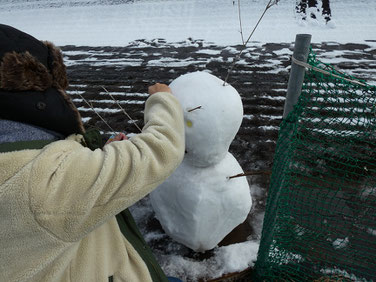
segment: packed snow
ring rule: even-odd
[[[178,242],[183,244],[196,251],[203,251],[213,249],[225,236],[246,219],[252,204],[248,183],[245,177],[230,179],[226,178],[243,172],[240,166],[234,157],[228,152],[224,159],[217,164],[205,168],[193,166],[188,160],[184,160],[175,172],[161,185],[151,193],[150,198],[157,217],[166,233]]]
[[[166,181],[150,194],[151,202],[157,217],[166,233],[179,242],[196,251],[204,251],[212,249],[229,233],[246,219],[250,211],[252,204],[249,186],[246,178],[228,178],[244,172],[237,161],[228,151],[230,145],[240,127],[243,116],[243,108],[240,96],[234,88],[215,76],[205,72],[195,72],[178,77],[170,85],[173,94],[179,101],[184,111],[186,152],[183,162],[178,168]]]
[[[229,148],[239,129],[243,118],[243,106],[239,93],[230,85],[223,86],[224,82],[220,79],[206,72],[195,72],[178,77],[170,85],[173,93],[178,99],[184,110],[186,145],[186,154],[185,158],[196,166],[205,167],[217,163],[223,159],[227,153]]]

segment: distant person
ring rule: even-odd
[[[42,42],[25,33],[6,25],[0,25],[0,223],[0,281],[71,282],[87,282],[126,281],[131,282],[168,281],[139,232],[129,212],[124,210],[145,196],[165,180],[180,164],[184,155],[184,125],[182,108],[167,85],[159,84],[149,87],[150,96],[146,102],[144,114],[145,124],[141,133],[126,140],[122,135],[102,148],[101,140],[85,131],[78,111],[65,91],[68,86],[66,71],[61,51],[50,42]]]
[[[319,12],[321,8],[318,8],[318,1],[316,0],[298,0],[296,4],[296,12],[301,15],[302,19],[305,20],[307,19],[307,15],[314,19],[316,19],[316,13],[312,12],[308,15],[307,14],[307,8],[314,8],[315,11]],[[331,19],[331,13],[329,0],[321,0],[322,4],[321,9],[322,14],[327,24]]]

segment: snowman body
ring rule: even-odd
[[[214,248],[225,236],[246,219],[252,205],[252,201],[247,180],[243,177],[230,179],[228,177],[243,172],[238,162],[228,151],[229,147],[239,128],[243,117],[243,109],[241,99],[237,91],[230,85],[223,86],[223,81],[206,72],[196,72],[181,76],[172,82],[170,86],[173,93],[182,105],[184,112],[185,128],[186,153],[182,163],[168,179],[150,194],[151,203],[158,219],[166,233],[175,240],[196,251],[204,251]]]

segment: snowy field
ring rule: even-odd
[[[32,34],[41,39],[48,39],[59,45],[118,46],[124,46],[137,39],[146,39],[163,38],[170,42],[182,41],[189,37],[196,39],[201,39],[221,45],[235,45],[241,43],[239,28],[237,1],[227,0],[116,0],[109,1],[89,0],[48,1],[44,0],[24,1],[18,0],[0,0],[0,22],[12,25]],[[270,9],[253,37],[253,41],[268,42],[293,42],[296,33],[312,33],[314,42],[332,41],[342,43],[362,43],[366,40],[376,40],[376,0],[331,0],[332,24],[325,25],[322,19],[301,22],[295,15],[295,0],[280,0],[279,4]],[[243,32],[247,37],[264,10],[267,0],[241,0],[241,9]]]
[[[97,111],[116,123],[124,119],[114,102],[106,97],[103,86],[126,107],[132,108],[130,114],[142,126],[142,108],[146,97],[147,85],[160,80],[169,82],[181,74],[197,70],[207,70],[221,78],[239,50],[240,39],[237,1],[227,0],[112,0],[24,1],[14,0],[8,1],[0,0],[0,23],[8,24],[25,31],[40,39],[49,40],[62,47],[71,83],[69,92],[88,126],[100,123],[78,94],[90,99]],[[230,81],[242,96],[244,107],[243,124],[232,146],[232,152],[238,159],[244,170],[264,169],[270,166],[281,117],[294,38],[297,33],[311,33],[314,48],[321,60],[353,75],[365,79],[368,83],[376,84],[376,0],[331,0],[332,22],[327,26],[322,19],[303,22],[294,14],[295,0],[282,0],[268,11],[260,24]],[[256,259],[262,223],[264,203],[268,181],[248,177],[255,208],[248,219],[253,229],[252,234],[245,243],[218,247],[206,254],[194,254],[181,245],[174,242],[158,228],[153,227],[157,224],[148,197],[132,207],[132,213],[166,273],[179,277],[186,281],[195,281],[204,276],[214,278],[226,273],[239,271],[253,265]],[[267,0],[241,0],[243,33],[247,36],[264,10]],[[137,133],[131,123],[126,126],[126,132]],[[115,130],[123,130],[119,125]]]

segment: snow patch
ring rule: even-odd
[[[255,260],[256,262],[259,243],[254,241],[247,241],[242,243],[226,246],[214,248],[214,256],[209,259],[202,261],[196,261],[176,255],[170,256],[160,255],[161,265],[166,274],[170,276],[178,277],[184,281],[198,281],[200,277],[201,279],[204,272],[206,275],[205,279],[212,279],[217,278],[228,273],[239,272],[245,270],[246,268],[254,266]]]
[[[218,55],[222,52],[220,50],[206,49],[202,49],[198,51],[195,53],[202,54],[214,55]]]
[[[338,238],[332,242],[333,248],[335,249],[339,249],[346,248],[348,245],[349,241],[348,237],[344,238]]]
[[[325,275],[339,275],[344,277],[342,278],[346,278],[352,280],[352,281],[367,282],[367,279],[361,278],[358,277],[353,274],[349,274],[346,270],[343,270],[335,268],[331,269],[332,268],[324,268],[326,269],[322,269],[319,271]]]
[[[376,236],[376,229],[368,228],[367,231],[368,233],[374,236]]]
[[[270,257],[274,258],[274,257],[278,259],[279,260],[281,265],[284,264],[288,264],[292,262],[299,263],[304,261],[304,259],[301,254],[297,254],[283,250],[280,250],[279,248],[272,245],[269,254]]]

